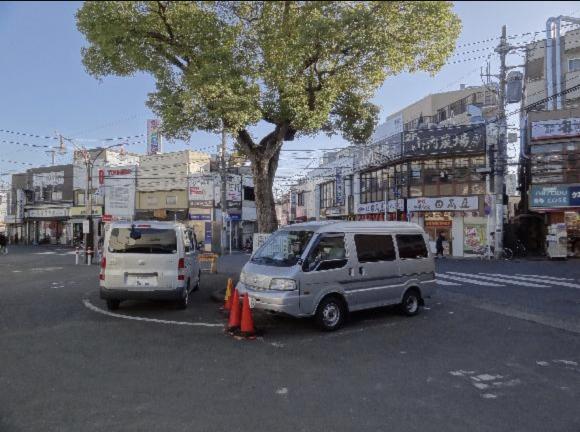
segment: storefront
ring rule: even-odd
[[[69,208],[69,230],[71,234],[71,241],[78,242],[83,241],[83,223],[87,217],[87,210],[85,206],[78,206]],[[92,209],[93,222],[96,229],[96,234],[101,235],[101,229],[99,229],[100,221],[102,217],[102,206],[93,206]]]
[[[407,207],[410,217],[410,221],[418,224],[424,228],[429,237],[432,251],[435,251],[435,243],[440,233],[444,236],[444,254],[455,257],[472,256],[482,253],[485,246],[488,220],[483,211],[484,200],[482,196],[453,196],[451,197],[416,198],[407,199]]]
[[[568,240],[568,248],[567,252],[569,257],[580,257],[580,184],[559,184],[557,185],[533,185],[530,189],[530,194],[529,201],[531,210],[544,215],[546,228],[549,232],[550,227],[558,226],[560,230],[563,224],[566,230],[565,234]]]
[[[43,207],[41,208],[29,208],[25,209],[26,232],[27,242],[35,244],[59,244],[66,245],[72,243],[72,231],[68,223],[70,207],[65,207],[51,208]]]

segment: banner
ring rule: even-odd
[[[147,154],[150,155],[155,154],[162,153],[162,137],[160,132],[160,128],[161,124],[159,120],[155,119],[150,119],[152,120],[147,120]]]
[[[336,167],[335,185],[336,183],[335,190],[335,197],[336,205],[339,206],[343,206],[344,204],[344,179],[340,168]]]
[[[203,174],[193,174],[189,179],[189,186],[188,199],[191,207],[202,208],[212,208],[214,201],[214,182],[216,178],[215,176],[208,174]]]
[[[385,213],[385,201],[379,201],[363,204],[359,204],[356,210],[356,214],[362,214]],[[404,199],[400,199],[396,200],[389,200],[387,204],[387,211],[390,213],[394,213],[398,210],[400,211],[404,211]]]
[[[463,211],[478,210],[478,196],[456,196],[452,197],[424,198],[411,198],[407,199],[407,211],[411,212],[422,211]]]
[[[464,253],[477,253],[485,247],[486,243],[486,224],[464,224],[464,243],[463,247]]]

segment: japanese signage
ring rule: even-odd
[[[226,198],[228,204],[228,208],[241,208],[242,194],[242,179],[240,175],[231,174],[227,175],[227,179]],[[216,181],[214,185],[215,206],[219,206],[221,202],[221,181]]]
[[[212,208],[214,201],[214,181],[215,177],[213,175],[205,174],[194,174],[189,179],[189,190],[188,197],[190,204],[190,206],[200,208]]]
[[[160,121],[156,119],[151,120],[147,120],[147,154],[150,155],[155,154],[162,153],[162,137],[160,131]]]
[[[540,140],[547,139],[564,138],[580,136],[580,118],[569,118],[565,119],[537,121],[532,122],[531,129],[531,140]]]
[[[86,217],[87,215],[87,210],[85,206],[79,206],[77,207],[71,207],[69,210],[69,216],[72,217]],[[102,207],[100,206],[93,206],[92,209],[92,216],[101,216],[102,214]]]
[[[115,218],[130,218],[134,216],[135,202],[135,183],[137,166],[124,166],[122,167],[106,167],[104,170],[105,175],[104,184],[105,205],[106,213]]]
[[[535,208],[557,208],[575,206],[580,206],[580,185],[571,186],[567,185],[550,186],[532,185],[530,192],[530,207]]]
[[[404,156],[436,155],[449,155],[455,153],[481,153],[485,151],[485,144],[486,132],[485,125],[469,125],[465,126],[453,126],[445,128],[407,131],[403,133]]]
[[[340,206],[344,205],[344,179],[341,170],[341,168],[336,168],[335,185],[336,183],[335,195],[336,206]]]
[[[533,185],[531,188],[530,195],[531,207],[547,208],[556,207],[566,207],[569,205],[568,188],[567,186],[543,186]]]
[[[572,206],[580,206],[580,186],[570,186],[569,189],[569,205]]]
[[[58,172],[35,173],[33,175],[33,188],[42,188],[48,186],[55,186],[64,184],[64,171],[56,171]]]
[[[31,209],[27,210],[27,214],[28,218],[48,218],[67,217],[69,213],[69,208],[44,208],[42,209]]]
[[[413,198],[407,199],[407,210],[410,212],[433,211],[463,211],[478,210],[478,196],[456,196],[454,197],[420,198]]]
[[[385,213],[385,201],[379,201],[363,204],[359,204],[356,210],[356,214],[362,214]],[[387,210],[389,213],[393,213],[397,211],[397,206],[399,211],[404,211],[404,199],[399,199],[397,200],[389,200],[387,204]]]

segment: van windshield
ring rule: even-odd
[[[112,228],[109,240],[108,251],[112,253],[150,253],[169,254],[176,253],[177,249],[177,241],[175,229],[136,228],[133,230],[133,234],[131,237],[131,228]]]
[[[277,266],[288,267],[295,265],[302,255],[308,243],[312,237],[314,231],[283,230],[279,230],[270,236],[264,244],[256,253],[252,258],[251,262],[259,264],[273,265]]]

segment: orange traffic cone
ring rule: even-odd
[[[227,329],[231,331],[232,330],[239,328],[241,320],[241,310],[238,291],[234,288],[232,299],[230,314]]]
[[[241,319],[240,332],[243,337],[250,338],[255,338],[255,331],[253,319],[251,310],[249,302],[249,297],[247,293],[243,296],[243,302],[242,308]]]
[[[224,304],[223,309],[230,312],[232,300],[233,282],[231,278],[229,278],[227,284],[227,286],[224,300]]]

